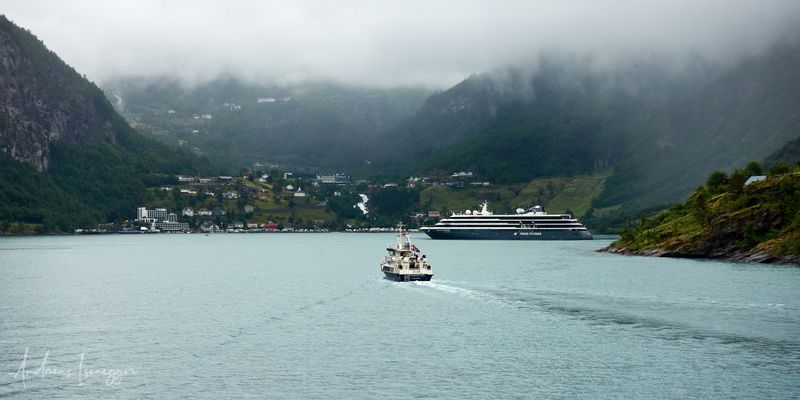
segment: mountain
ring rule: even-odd
[[[135,132],[114,109],[100,89],[65,63],[31,33],[15,25],[4,16],[0,16],[0,165],[0,221],[3,231],[28,229],[25,224],[35,224],[40,231],[60,230],[64,231],[101,222],[116,221],[134,216],[136,207],[146,200],[145,187],[174,179],[175,172],[200,171],[204,163],[186,152],[176,152]]]
[[[600,231],[636,216],[644,210],[661,209],[688,196],[714,170],[729,170],[750,160],[764,158],[800,132],[800,34],[796,33],[761,51],[724,64],[699,57],[680,60],[654,56],[608,65],[592,58],[550,53],[528,68],[507,68],[474,75],[447,90],[428,95],[424,90],[347,88],[323,83],[290,85],[250,84],[231,78],[220,78],[204,85],[185,87],[171,79],[120,79],[106,84],[109,96],[135,127],[171,146],[185,148],[232,165],[250,165],[254,162],[282,164],[293,169],[341,170],[386,181],[400,180],[412,175],[444,176],[457,171],[472,171],[479,180],[522,187],[537,180],[581,176],[603,176],[603,189],[576,203],[592,205],[586,212],[587,224]]]
[[[324,82],[281,85],[264,82],[249,83],[232,77],[221,77],[200,85],[186,86],[175,80],[163,78],[121,78],[106,82],[104,86],[118,110],[140,131],[170,146],[188,148],[232,166],[249,166],[256,162],[328,171],[350,170],[363,167],[373,158],[373,148],[380,143],[385,134],[415,113],[430,92],[423,89],[374,89],[343,86]]]
[[[769,167],[782,163],[795,164],[800,163],[800,137],[788,142],[764,160],[764,164]]]
[[[727,170],[753,159],[761,159],[800,133],[800,36],[796,34],[763,51],[731,64],[717,64],[691,59],[679,66],[663,58],[622,64],[614,68],[596,67],[591,59],[552,55],[545,56],[536,67],[529,70],[510,69],[473,76],[452,88],[429,98],[418,113],[388,137],[396,139],[388,148],[409,148],[416,157],[400,159],[387,153],[383,155],[385,173],[399,170],[409,174],[466,170],[497,183],[519,183],[542,177],[587,174],[613,168],[602,193],[592,201],[595,211],[617,216],[634,214],[640,210],[673,202],[685,197],[713,170]]]
[[[764,180],[745,185],[745,180],[749,174],[737,171],[728,178],[724,173],[718,172],[711,175],[706,185],[700,188],[683,203],[675,206],[655,216],[642,220],[636,229],[623,231],[620,239],[611,244],[606,250],[614,253],[693,258],[721,258],[747,261],[793,263],[800,264],[800,166],[791,171],[786,165],[785,170],[776,171],[772,168],[770,175]]]
[[[763,53],[752,56],[731,67],[721,70],[711,77],[694,83],[689,90],[675,94],[669,99],[665,123],[660,129],[649,131],[650,135],[628,135],[632,152],[628,162],[619,166],[614,177],[609,180],[606,193],[599,198],[598,204],[607,204],[624,199],[634,198],[641,204],[650,205],[665,200],[674,201],[680,193],[688,193],[713,170],[730,170],[753,159],[763,159],[800,133],[800,115],[797,111],[800,106],[800,44],[796,37],[777,44]]]

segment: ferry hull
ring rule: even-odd
[[[387,279],[400,282],[407,281],[430,281],[433,275],[431,274],[399,274],[383,271]]]
[[[483,229],[479,230],[467,229],[426,229],[425,232],[430,238],[435,239],[470,240],[591,240],[593,235],[588,231],[558,230],[539,230],[535,229],[525,230],[491,230]]]

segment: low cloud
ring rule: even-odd
[[[726,62],[760,50],[800,24],[800,3],[796,0],[610,0],[432,1],[264,1],[111,1],[89,0],[77,2],[13,0],[4,2],[4,13],[14,22],[30,30],[76,69],[99,82],[118,76],[174,75],[189,83],[207,80],[224,73],[254,80],[296,81],[328,79],[346,83],[373,86],[421,85],[444,88],[472,74],[510,65],[532,63],[540,53],[554,51],[589,55],[608,62],[656,54],[660,57],[699,56]]]

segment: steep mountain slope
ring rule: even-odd
[[[266,83],[248,83],[232,78],[220,78],[198,86],[186,87],[171,79],[139,79],[125,78],[107,82],[104,86],[117,107],[137,129],[156,138],[169,145],[185,147],[235,166],[250,165],[256,162],[332,170],[360,168],[373,158],[372,145],[379,142],[381,136],[415,113],[429,92],[421,89],[373,89],[346,87],[328,83],[309,83],[290,85],[278,85]]]
[[[800,44],[795,40],[788,40],[778,44],[765,53],[750,58],[710,79],[697,82],[690,90],[674,94],[669,100],[665,115],[669,118],[661,131],[646,131],[644,135],[627,134],[632,152],[628,162],[619,166],[616,176],[609,180],[608,190],[599,200],[599,204],[607,204],[635,198],[639,204],[650,205],[664,200],[674,201],[676,195],[687,194],[713,170],[729,170],[750,160],[764,158],[800,133]]]
[[[0,94],[0,148],[2,152],[14,159],[31,162],[39,171],[47,170],[49,163],[50,144],[54,142],[83,146],[93,141],[106,139],[114,142],[120,126],[112,123],[113,110],[105,105],[104,98],[96,96],[97,88],[81,77],[28,32],[17,27],[4,16],[0,16]]]
[[[0,16],[0,144],[3,169],[0,197],[1,219],[5,225],[13,222],[32,223],[58,230],[67,230],[81,224],[90,224],[132,216],[143,198],[146,184],[170,179],[169,174],[199,169],[201,162],[187,153],[176,153],[161,145],[138,134],[116,112],[100,90],[63,62],[31,33],[15,25],[4,16]],[[29,163],[32,168],[18,163]]]
[[[768,168],[776,164],[783,162],[790,164],[800,163],[800,136],[797,139],[791,140],[764,160],[764,163]]]

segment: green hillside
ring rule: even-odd
[[[786,163],[771,168],[768,179],[744,185],[746,179],[757,170],[752,163],[747,169],[734,171],[730,177],[721,172],[716,172],[709,177],[706,185],[698,189],[688,200],[652,217],[644,219],[633,229],[623,231],[620,239],[610,245],[607,250],[612,252],[677,257],[704,258],[722,258],[748,261],[800,263],[800,166],[791,169]]]
[[[489,204],[489,208],[495,212],[504,212],[513,213],[516,208],[528,208],[534,205],[543,205],[548,212],[557,213],[571,213],[579,218],[584,216],[591,207],[591,199],[597,196],[603,189],[605,180],[611,171],[607,171],[598,174],[577,176],[569,178],[565,177],[544,178],[536,179],[526,183],[516,184],[495,185],[487,187],[468,187],[464,189],[456,189],[446,186],[435,186],[424,189],[420,195],[420,208],[448,211],[463,211],[469,209],[475,209],[486,200]]]

